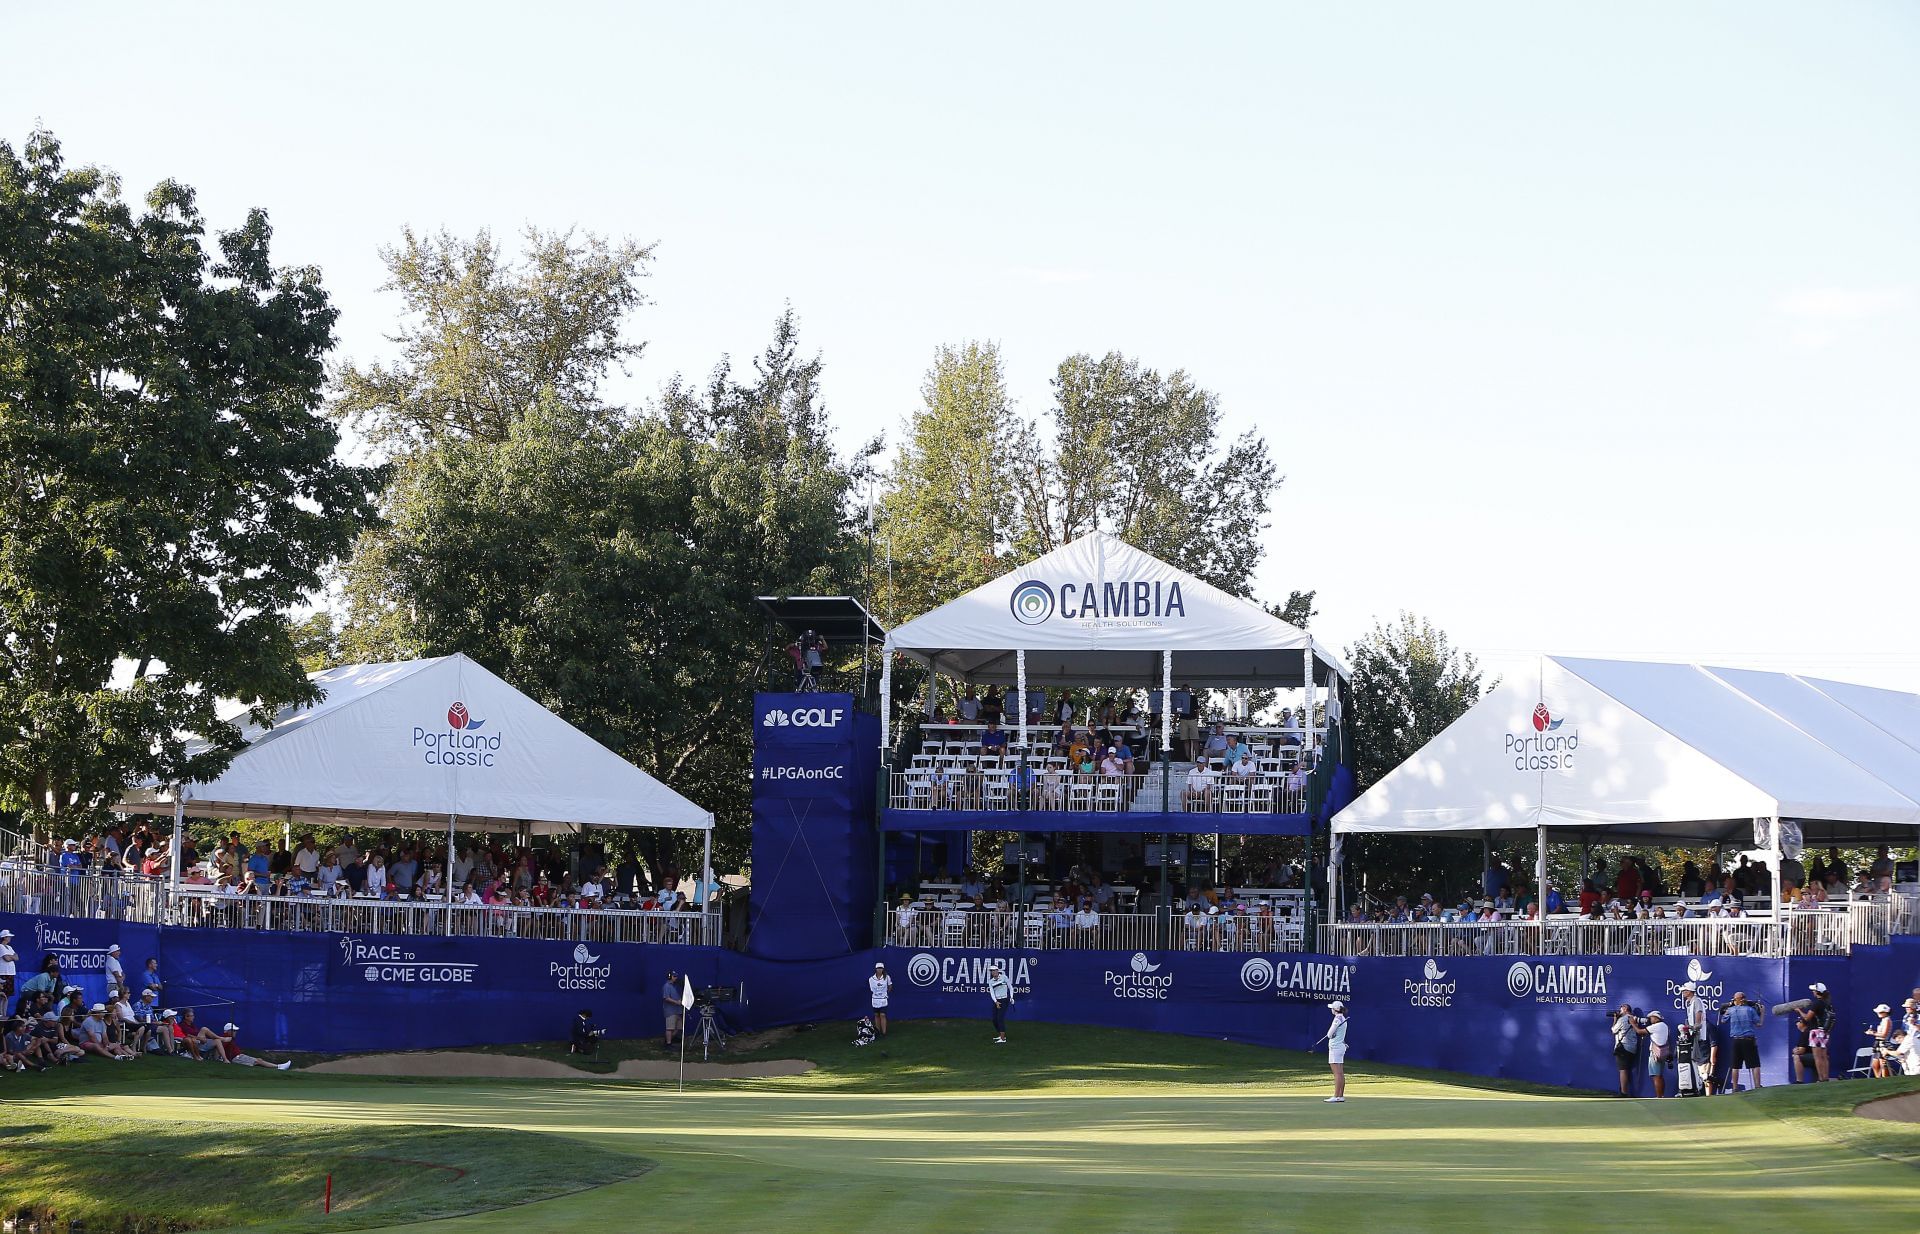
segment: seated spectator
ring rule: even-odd
[[[212,1043],[216,1047],[214,1052],[208,1055],[229,1064],[286,1071],[290,1068],[290,1061],[284,1061],[276,1064],[263,1058],[252,1056],[241,1049],[237,1039],[239,1025],[229,1022],[224,1025],[219,1034],[212,1034]],[[211,1030],[202,1030],[204,1034],[211,1034]]]
[[[42,1059],[54,1065],[76,1063],[85,1058],[85,1052],[68,1041],[61,1028],[58,1013],[47,1011],[41,1014],[33,1029],[33,1034]]]
[[[107,1022],[107,1009],[103,1003],[95,1003],[73,1028],[72,1042],[84,1052],[115,1060],[129,1061],[134,1058],[133,1052],[111,1043]]]
[[[1122,762],[1118,756],[1117,747],[1109,746],[1106,751],[1098,766],[1099,773],[1108,776],[1116,776],[1126,774],[1131,771],[1131,764]]]
[[[1242,748],[1236,761],[1227,764],[1230,774],[1234,776],[1237,782],[1249,784],[1258,778],[1259,773],[1250,750]]]
[[[1223,748],[1218,753],[1224,769],[1232,769],[1250,752],[1240,739],[1238,734],[1228,734]],[[1209,754],[1213,753],[1210,747]]]
[[[999,726],[997,718],[987,720],[987,726],[981,737],[981,754],[1005,754],[1009,737]]]
[[[1213,807],[1216,775],[1205,762],[1197,762],[1188,773],[1183,798],[1187,811],[1210,811]]]
[[[1094,941],[1093,936],[1100,922],[1100,915],[1090,902],[1084,902],[1073,918],[1074,927],[1080,933],[1082,945],[1089,945]]]
[[[1202,749],[1202,756],[1209,759],[1223,757],[1228,747],[1229,742],[1224,723],[1216,722]]]
[[[7,1021],[0,1033],[0,1066],[20,1073],[31,1067],[39,1071],[46,1071],[48,1063],[41,1045],[35,1039],[30,1028],[24,1019],[16,1017]]]

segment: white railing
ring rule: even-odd
[[[1166,778],[1166,802],[1161,805],[1161,775],[1110,775],[972,765],[920,767],[890,775],[889,806],[901,810],[1052,811],[1106,813],[1164,809],[1174,813],[1217,814],[1269,814],[1304,813],[1308,807],[1305,782],[1293,776],[1214,776],[1211,783],[1193,789],[1184,773]]]
[[[888,913],[887,946],[922,949],[1075,950],[1297,951],[1303,949],[1307,933],[1303,912],[1217,914],[1191,927],[1175,916],[1165,938],[1155,913],[1099,913],[1095,924],[1078,925],[1074,914],[1045,910],[946,909],[928,908],[903,915],[897,910]]]
[[[184,886],[170,895],[165,880],[130,874],[74,874],[50,867],[11,860],[0,862],[0,911],[204,928],[514,938],[609,943],[670,943],[718,945],[720,917],[711,912],[626,909],[533,908],[508,905],[448,905],[438,901],[378,900],[360,897],[293,897],[222,894],[206,887]]]
[[[1358,923],[1319,927],[1319,948],[1328,953],[1347,956],[1614,955],[1786,956],[1844,954],[1854,945],[1881,945],[1905,923],[1920,917],[1912,897],[1878,896],[1868,899],[1770,915],[1733,918],[1659,918],[1639,920],[1593,920],[1574,917],[1549,917],[1544,924],[1531,921],[1476,923]]]

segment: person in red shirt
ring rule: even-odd
[[[1632,861],[1622,859],[1615,887],[1616,895],[1624,902],[1631,904],[1637,901],[1642,886],[1638,868]]]

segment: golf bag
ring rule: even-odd
[[[856,1037],[852,1044],[858,1047],[870,1046],[876,1039],[876,1031],[874,1023],[871,1017],[861,1017],[856,1026]]]
[[[1703,1078],[1695,1061],[1696,1033],[1690,1025],[1681,1025],[1677,1031],[1675,1037],[1676,1084],[1675,1091],[1677,1097],[1695,1097],[1703,1095]]]

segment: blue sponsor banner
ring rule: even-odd
[[[855,708],[852,694],[834,693],[777,694],[764,693],[755,695],[754,706],[755,749],[815,745],[846,746],[853,741]]]
[[[855,762],[846,746],[797,745],[755,749],[753,757],[753,776],[756,795],[768,798],[831,797],[850,802],[866,786],[855,784]]]

